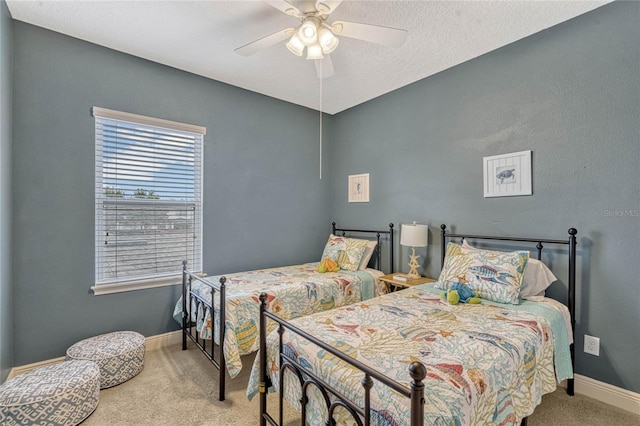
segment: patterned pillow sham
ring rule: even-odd
[[[520,299],[537,300],[545,295],[545,290],[554,282],[558,280],[553,273],[542,261],[530,257],[527,262],[523,276],[519,294]],[[462,240],[462,246],[471,249],[476,249],[476,248],[468,244],[466,240]]]
[[[445,260],[437,283],[436,284],[436,288],[443,290],[447,289],[449,284],[460,281],[460,278],[465,279],[467,266],[464,261],[465,259],[459,257],[463,246],[449,241],[445,255]]]
[[[341,270],[354,271],[358,270],[359,265],[362,258],[368,242],[367,240],[363,240],[336,236],[331,233],[325,247],[321,259],[329,258],[337,262]]]
[[[448,248],[444,266],[438,284],[444,290],[451,284],[458,281],[464,282],[477,292],[481,298],[501,303],[520,304],[519,294],[524,272],[529,256],[529,251],[504,252],[472,248],[455,244],[459,247]]]

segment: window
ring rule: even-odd
[[[95,278],[94,295],[177,283],[182,270],[182,261],[187,260],[190,271],[200,271],[202,267],[202,151],[205,128],[94,107],[92,111],[95,118],[96,160],[95,191]]]

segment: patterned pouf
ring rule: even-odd
[[[104,389],[118,385],[130,379],[139,373],[143,368],[146,344],[144,336],[136,332],[130,331],[119,331],[105,334],[83,340],[75,344],[68,349],[66,355],[66,360],[90,360],[98,364],[100,371],[101,381],[100,388]]]
[[[100,384],[100,372],[97,364],[91,361],[70,361],[37,368],[7,381],[0,387],[0,425],[6,426],[25,425],[69,426],[79,424],[95,410],[99,402]]]

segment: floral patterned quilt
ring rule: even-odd
[[[242,368],[241,356],[256,351],[259,346],[259,293],[266,292],[268,296],[267,309],[286,319],[290,319],[362,301],[385,291],[385,286],[376,279],[384,273],[370,269],[352,272],[317,273],[317,262],[298,265],[245,272],[226,275],[226,298],[227,302],[224,345],[224,352],[226,367],[231,377],[237,376]],[[212,330],[211,311],[202,304],[197,303],[195,299],[189,309],[191,320],[195,322],[200,337],[207,339],[214,338],[218,344],[219,317],[218,313],[219,301],[216,294],[215,324]],[[206,301],[211,299],[211,287],[194,280],[191,289]],[[175,306],[173,316],[181,325],[182,297]],[[205,280],[217,283],[221,276],[211,276]]]
[[[317,338],[408,387],[410,382],[408,367],[414,361],[422,362],[426,367],[424,416],[426,425],[519,425],[521,419],[531,414],[543,395],[556,389],[556,382],[572,376],[571,366],[561,368],[557,376],[554,361],[570,359],[566,322],[558,304],[527,302],[517,306],[492,303],[451,305],[441,299],[432,285],[425,285],[375,298],[368,301],[297,319],[291,322]],[[360,406],[363,406],[362,373],[326,351],[288,331],[284,335],[286,352]],[[410,425],[410,400],[374,380],[371,399],[373,425]],[[277,349],[278,335],[274,332],[268,336],[267,364],[275,390],[279,390]],[[307,407],[307,424],[323,424],[327,409],[313,397]],[[295,407],[300,408],[300,386],[294,383],[288,369],[285,375],[284,397]],[[250,399],[258,392],[258,356],[248,384],[247,395]],[[337,414],[337,424],[352,425],[343,411]]]

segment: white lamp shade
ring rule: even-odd
[[[339,41],[328,28],[323,27],[319,30],[318,35],[318,41],[322,48],[323,54],[329,54],[335,50],[338,45]]]
[[[293,34],[289,41],[286,43],[286,47],[288,48],[290,52],[298,56],[302,56],[305,46],[300,40],[297,35],[298,34]]]
[[[311,18],[307,18],[299,28],[297,34],[301,42],[308,46],[314,44],[317,40],[317,24],[315,20]]]
[[[426,247],[428,244],[428,225],[415,224],[402,224],[401,229],[401,235],[400,244],[404,246],[415,247]]]
[[[317,43],[314,44],[307,47],[307,59],[312,60],[318,59],[322,59],[324,58],[321,46]]]

